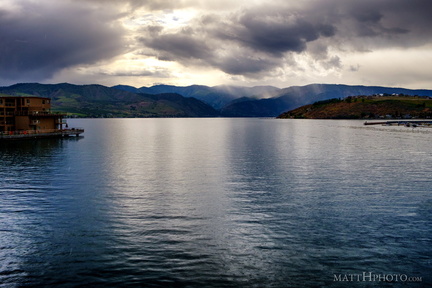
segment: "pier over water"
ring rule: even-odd
[[[394,120],[390,121],[387,121],[365,122],[364,125],[379,125],[394,126],[398,126],[417,127],[419,126],[424,127],[432,127],[432,121],[428,120],[429,121],[423,120],[414,120],[410,121],[404,120]]]

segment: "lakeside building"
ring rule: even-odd
[[[37,136],[41,137],[46,136],[67,136],[71,134],[79,135],[85,131],[81,129],[66,129],[67,127],[66,121],[63,118],[67,115],[62,113],[56,113],[51,111],[51,99],[46,97],[24,96],[0,96],[0,133],[3,138],[24,138],[31,135],[34,137]]]

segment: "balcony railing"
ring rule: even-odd
[[[66,116],[67,114],[59,112],[43,111],[15,111],[14,114],[16,116]]]

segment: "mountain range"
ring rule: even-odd
[[[19,96],[38,96],[51,98],[52,110],[57,111],[68,112],[83,117],[214,117],[219,116],[219,112],[206,103],[191,97],[184,97],[175,93],[148,94],[136,93],[114,88],[94,84],[90,85],[75,85],[66,83],[56,84],[23,83],[14,85],[7,87],[0,87],[0,93]]]
[[[236,117],[274,117],[289,110],[318,101],[361,95],[388,94],[398,94],[428,96],[432,96],[432,90],[419,90],[374,86],[356,86],[333,84],[312,84],[304,86],[294,86],[282,89],[271,86],[244,87],[240,86],[212,86],[194,85],[183,87],[168,85],[159,85],[138,88],[125,85],[120,85],[109,87],[94,84],[90,85],[75,85],[66,83],[54,84],[22,83],[0,88],[0,93],[11,95],[31,95],[51,98],[54,110],[72,113],[84,117]]]
[[[151,94],[166,93],[177,93],[185,97],[193,97],[210,105],[214,108],[219,111],[221,116],[228,117],[275,117],[286,111],[308,104],[318,101],[336,98],[342,98],[350,96],[382,94],[398,94],[428,96],[432,96],[432,90],[396,88],[375,86],[356,86],[332,84],[312,84],[304,86],[294,86],[282,89],[276,87],[270,86],[240,87],[242,86],[216,86],[212,87],[196,85],[181,87],[166,85],[158,85],[150,87],[145,87],[137,88],[130,86],[114,86],[114,88],[136,93],[147,93]]]

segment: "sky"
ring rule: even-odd
[[[196,84],[209,86],[222,85],[255,86],[270,85],[282,88],[291,86],[324,83],[356,85],[372,85],[411,88],[432,89],[432,0],[217,0],[0,0],[0,86],[29,82],[49,83],[98,84],[109,86],[120,84],[140,87],[161,84],[184,86]]]

